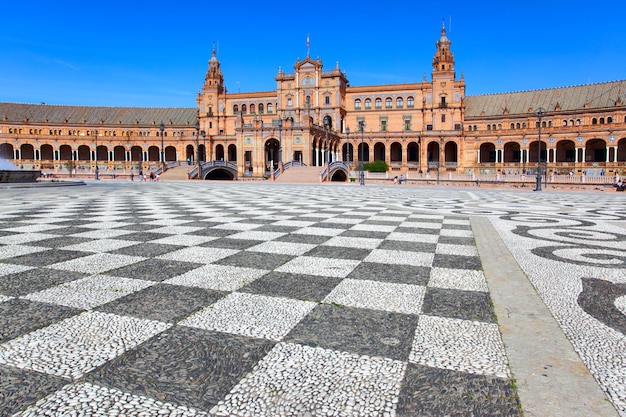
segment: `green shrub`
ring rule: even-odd
[[[388,166],[386,162],[381,160],[377,160],[369,163],[365,163],[364,166],[364,170],[371,172],[387,172],[388,170]]]

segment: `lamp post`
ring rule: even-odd
[[[359,121],[359,130],[360,128],[362,138],[361,145],[360,177],[360,185],[365,185],[364,172],[364,131],[366,126],[366,122],[362,120],[363,121]]]
[[[346,147],[347,153],[346,151],[347,156],[348,166],[351,166],[350,149],[350,143],[349,141],[350,131],[349,127],[346,127],[346,132],[347,142]]]
[[[98,134],[97,131],[93,131],[93,132],[95,135],[95,180],[99,180],[99,176],[98,157],[98,149],[97,138]]]
[[[279,143],[278,156],[279,168],[282,172],[283,161],[282,148],[282,118],[279,118],[278,121],[277,126],[279,130]]]
[[[323,120],[325,132],[325,151],[324,162],[326,166],[327,172],[327,181],[331,180],[330,179],[330,166],[329,162],[328,135],[328,131],[330,123],[330,118],[327,114],[327,116],[325,116]]]
[[[206,131],[203,130],[199,133],[202,135],[203,139],[203,153],[202,162],[206,162]]]
[[[198,120],[195,125],[196,135],[196,139],[197,159],[197,178],[201,180],[201,173],[200,156],[199,139],[200,129],[200,125]]]
[[[542,191],[541,184],[542,177],[541,172],[541,129],[542,117],[544,116],[545,112],[543,108],[539,108],[535,113],[538,118],[538,129],[537,152],[537,170],[536,183],[536,187],[534,191]]]
[[[161,123],[159,128],[160,132],[161,140],[161,156],[160,154],[161,159],[162,171],[163,173],[165,170],[165,163],[164,144],[164,131],[165,127],[163,123]]]

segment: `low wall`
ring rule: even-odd
[[[36,182],[41,175],[41,170],[0,170],[0,183],[5,183],[28,182]]]

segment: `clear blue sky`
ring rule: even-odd
[[[425,72],[430,80],[432,58],[444,19],[456,61],[457,79],[464,73],[469,95],[537,89],[626,79],[626,5],[621,1],[593,3],[579,1],[561,2],[428,2],[413,1],[308,2],[218,1],[140,2],[112,0],[105,2],[67,1],[30,1],[27,8],[18,1],[7,1],[2,5],[0,31],[0,101],[31,103],[122,106],[195,107],[196,95],[202,85],[213,43],[217,43],[226,85],[230,92],[273,91],[278,68],[291,73],[296,59],[306,57],[306,36],[310,34],[312,58],[322,58],[325,69],[332,69],[338,61],[352,86],[420,82]]]

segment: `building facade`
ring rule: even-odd
[[[331,162],[344,162],[345,172],[355,171],[361,162],[386,161],[390,173],[414,178],[436,172],[463,174],[535,174],[539,162],[547,174],[610,175],[626,173],[626,107],[621,100],[623,81],[530,91],[467,96],[464,76],[457,77],[450,41],[443,27],[433,56],[431,76],[418,83],[366,86],[352,86],[338,64],[326,71],[320,59],[305,58],[296,62],[292,72],[277,71],[275,91],[232,93],[227,91],[217,55],[214,49],[195,108],[148,108],[69,106],[38,104],[0,103],[0,156],[23,168],[57,172],[68,171],[88,175],[97,170],[102,174],[119,174],[160,169],[177,165],[201,166],[201,179],[269,178],[295,162],[322,168]],[[346,174],[333,179],[346,180]]]

